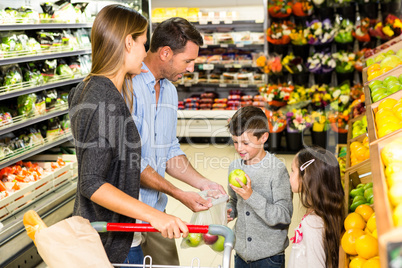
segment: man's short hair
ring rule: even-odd
[[[174,17],[168,19],[164,21],[158,25],[153,33],[151,40],[150,47],[150,51],[154,53],[161,47],[168,46],[172,49],[173,53],[181,53],[189,40],[199,46],[203,46],[203,39],[201,35],[197,29],[189,22],[185,19],[178,17]]]
[[[262,109],[254,106],[247,106],[239,109],[234,115],[228,124],[228,128],[231,135],[236,136],[241,136],[244,132],[248,131],[250,132],[259,139],[264,133],[269,132],[268,121],[266,116]]]

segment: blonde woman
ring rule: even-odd
[[[92,45],[92,66],[91,73],[75,88],[69,93],[69,112],[78,162],[78,186],[74,208],[74,215],[78,215],[93,221],[99,221],[133,223],[136,219],[148,222],[162,233],[164,237],[179,238],[183,231],[183,236],[187,236],[188,230],[186,226],[180,219],[157,210],[139,201],[140,178],[141,144],[140,137],[128,107],[132,107],[133,91],[131,77],[141,73],[142,60],[147,56],[144,46],[147,39],[146,35],[148,23],[142,15],[131,9],[118,5],[109,5],[102,9],[97,16],[94,22],[91,35]],[[111,262],[120,263],[141,263],[143,256],[140,246],[130,250],[133,239],[133,233],[102,233],[101,239]],[[139,239],[138,245],[142,237],[137,235]]]

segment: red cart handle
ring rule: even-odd
[[[158,230],[153,227],[149,224],[145,224],[125,223],[118,223],[96,222],[92,222],[91,225],[99,232],[108,232],[112,231],[125,232],[159,232]],[[188,228],[190,233],[208,233],[208,230],[209,226],[207,225],[187,225]]]

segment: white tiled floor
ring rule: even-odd
[[[227,190],[227,172],[229,165],[234,159],[238,157],[233,146],[225,145],[197,144],[183,144],[181,147],[186,154],[193,166],[202,174],[211,180],[221,184]],[[176,243],[179,250],[180,261],[182,266],[190,266],[192,259],[196,257],[200,259],[201,266],[206,267],[216,267],[222,264],[222,255],[216,253],[207,246],[204,245],[197,248],[180,249],[181,239],[177,239]],[[175,215],[189,222],[193,212],[173,198],[169,197],[167,209],[167,213]],[[303,209],[299,206],[299,198],[295,194],[293,198],[294,207],[294,211],[291,224],[289,230],[289,237],[293,236],[293,231],[299,223],[304,213]],[[179,188],[187,190],[196,190],[193,188],[168,176],[166,178]],[[294,155],[277,155],[286,165],[289,172]],[[286,260],[287,262],[290,252],[290,247],[285,251]],[[233,228],[233,221],[228,225]],[[232,257],[232,267],[234,267]]]

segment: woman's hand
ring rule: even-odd
[[[228,223],[232,221],[233,219],[231,216],[232,209],[231,208],[227,210],[227,221]]]
[[[238,183],[240,184],[241,188],[234,186],[230,184],[229,185],[233,191],[240,195],[244,200],[246,200],[250,197],[253,192],[252,188],[251,187],[251,182],[250,177],[246,174],[247,181],[247,185],[246,185],[241,181],[237,178],[235,178]]]
[[[173,238],[187,237],[188,233],[189,233],[187,225],[179,218],[162,212],[157,214],[155,218],[151,221],[150,222],[151,225],[161,233],[163,237],[172,239]]]

